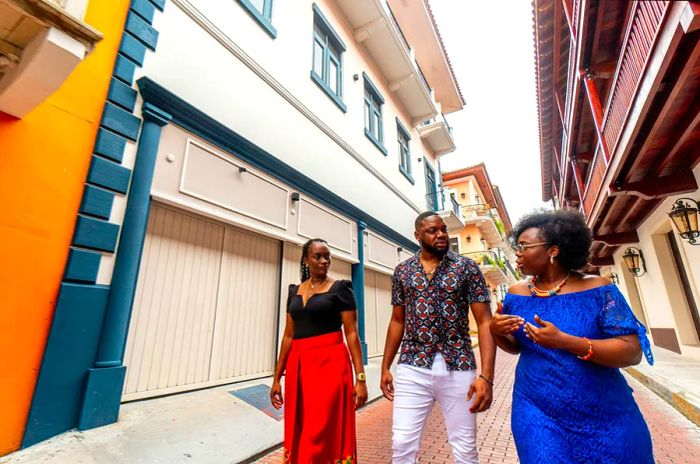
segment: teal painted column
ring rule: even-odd
[[[363,364],[367,365],[368,361],[367,344],[365,334],[365,283],[364,260],[364,233],[367,227],[364,222],[360,221],[357,223],[358,231],[357,245],[358,247],[358,263],[352,265],[352,284],[357,302],[358,318],[358,330],[362,350]]]
[[[126,369],[122,364],[146,231],[150,207],[150,193],[155,167],[157,153],[162,129],[172,118],[169,114],[148,103],[144,103],[142,110],[143,122],[129,191],[124,219],[114,266],[113,275],[94,369],[89,369],[85,397],[78,428],[84,430],[112,423],[117,420]]]

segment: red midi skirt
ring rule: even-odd
[[[353,379],[352,371],[348,351],[340,331],[302,339],[293,340],[286,367],[285,388],[284,462],[292,464],[356,464],[356,436]]]

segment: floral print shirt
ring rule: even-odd
[[[448,251],[438,266],[433,278],[429,280],[417,254],[398,265],[394,271],[392,285],[392,305],[403,306],[405,311],[404,335],[402,340],[399,363],[431,369],[435,353],[441,353],[449,370],[460,371],[476,369],[476,362],[470,340],[468,311],[470,303],[490,303],[490,293],[479,267],[473,260]]]

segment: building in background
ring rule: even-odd
[[[512,263],[514,254],[507,240],[507,236],[512,227],[508,213],[497,186],[492,184],[484,163],[443,173],[442,180],[445,195],[453,207],[454,213],[462,222],[461,227],[456,227],[450,238],[451,251],[474,259],[479,265],[492,293],[492,302],[501,301],[504,297],[508,286],[514,284],[518,279]]]
[[[271,376],[284,320],[288,283],[297,282],[301,244],[312,237],[326,238],[334,254],[333,275],[352,280],[358,299],[361,340],[367,357],[380,357],[390,313],[391,274],[395,265],[419,249],[413,237],[413,219],[425,209],[441,210],[439,157],[455,148],[445,115],[462,109],[463,100],[427,1],[326,0],[310,1],[131,0],[115,66],[104,77],[105,112],[90,134],[80,136],[87,150],[73,187],[74,211],[60,211],[68,229],[75,223],[73,238],[57,245],[56,278],[68,256],[57,298],[44,302],[44,320],[53,319],[22,443],[25,447],[75,427],[83,430],[115,422],[122,402]]]
[[[700,251],[697,222],[700,170],[700,5],[695,1],[650,1],[616,2],[571,0],[535,0],[534,10],[543,200],[551,200],[556,207],[580,209],[594,233],[591,262],[603,275],[611,275],[627,296],[638,318],[648,327],[655,346],[692,358],[700,359]]]

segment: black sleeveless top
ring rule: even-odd
[[[341,311],[356,311],[356,304],[351,282],[347,280],[336,280],[327,292],[313,294],[304,308],[302,296],[297,295],[298,285],[290,284],[287,305],[287,311],[294,321],[294,330],[293,339],[301,339],[326,334],[340,330],[342,325]]]

